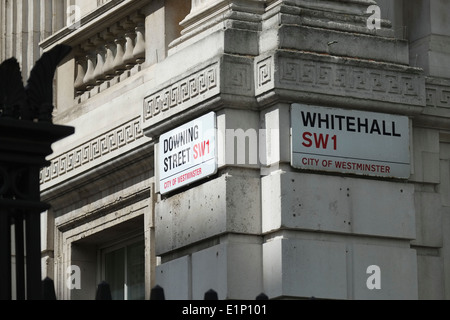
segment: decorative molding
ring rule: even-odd
[[[413,104],[417,104],[418,100],[423,100],[420,94],[421,84],[418,77],[413,75],[408,75],[390,71],[364,68],[360,67],[312,61],[302,61],[291,59],[282,59],[280,62],[280,83],[289,86],[299,87],[313,91],[317,91],[317,89],[335,94],[349,94],[358,97],[365,98],[370,94],[373,98],[381,100],[398,101],[404,101]]]
[[[270,84],[273,85],[273,57],[268,57],[260,61],[258,61],[256,65],[256,73],[257,84],[256,82],[257,89],[261,89]]]
[[[186,103],[190,104],[204,100],[217,93],[218,92],[213,92],[213,89],[219,88],[219,63],[216,62],[197,72],[171,85],[165,87],[154,94],[149,96],[144,99],[144,112],[143,116],[144,122],[156,117],[163,117],[170,109],[178,108],[180,112]]]
[[[258,95],[275,87],[280,88],[305,91],[309,92],[376,100],[413,105],[425,105],[425,83],[424,78],[421,74],[408,72],[383,69],[366,65],[362,66],[351,65],[347,63],[335,63],[306,59],[299,57],[288,57],[279,55],[275,57],[269,57],[257,62],[256,71],[257,76],[256,83]],[[277,69],[273,65],[277,63]]]
[[[123,197],[116,201],[107,202],[100,207],[94,207],[89,213],[72,217],[65,221],[59,221],[57,225],[58,230],[62,232],[66,232],[74,229],[79,226],[88,224],[93,222],[101,217],[104,217],[112,213],[117,213],[125,209],[132,207],[132,210],[128,210],[121,215],[122,218],[126,216],[140,211],[148,207],[150,199],[149,196],[152,186],[150,185],[134,193]]]
[[[239,60],[234,57],[233,58],[225,59],[224,60],[222,68],[224,69],[223,74],[224,91],[228,93],[240,95],[254,95],[254,86],[253,63],[250,59],[241,59]]]
[[[138,117],[99,136],[57,157],[50,160],[51,165],[42,169],[40,173],[40,181],[41,185],[62,177],[69,173],[82,170],[86,165],[91,163],[95,160],[100,159],[104,156],[109,154],[116,153],[123,148],[132,144],[144,137],[140,117]]]
[[[431,84],[427,84],[426,89],[426,102],[427,106],[431,107],[450,108],[450,87],[448,86],[443,86]]]
[[[94,36],[88,39],[75,48],[75,55],[76,73],[74,83],[74,94],[78,103],[82,102],[85,98],[102,91],[120,82],[119,79],[131,76],[131,70],[135,73],[142,70],[142,65],[145,61],[145,16],[138,11],[118,21],[108,27],[103,29]]]

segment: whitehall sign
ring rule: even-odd
[[[409,117],[394,115],[352,110],[339,109],[297,104],[292,104],[291,109],[291,124],[292,128],[291,145],[291,165],[296,168],[310,170],[326,171],[383,177],[400,178],[410,178],[410,144]]]
[[[160,193],[164,194],[187,185],[216,173],[218,167],[216,157],[216,116],[214,111],[160,136],[159,149],[159,167]]]

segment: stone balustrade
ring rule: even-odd
[[[142,65],[145,61],[145,17],[138,13],[128,16],[124,19],[113,24],[82,43],[76,49],[75,60],[76,58],[76,69],[74,85],[76,99],[85,95],[89,96],[94,91],[98,93],[103,90],[120,81],[120,77],[127,77],[131,75],[131,70],[141,70]]]

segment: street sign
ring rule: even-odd
[[[334,172],[383,177],[400,178],[407,179],[410,175],[410,138],[409,119],[405,116],[315,106],[299,104],[292,104],[291,109],[291,124],[292,128],[291,145],[291,165],[296,168],[309,170]]]
[[[160,193],[165,194],[197,181],[213,175],[217,172],[216,141],[216,114],[212,112],[172,130],[160,136],[159,149],[159,167]]]

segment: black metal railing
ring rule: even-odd
[[[69,46],[59,45],[43,55],[32,70],[27,87],[23,85],[19,62],[13,57],[0,64],[0,276],[0,300],[34,300],[41,299],[42,282],[41,273],[41,240],[40,217],[41,213],[49,209],[49,205],[40,201],[40,169],[48,165],[46,157],[52,153],[51,144],[74,133],[74,127],[56,125],[52,124],[53,100],[53,79],[57,66],[71,50]],[[13,264],[15,269],[13,278]]]
[[[42,287],[42,300],[57,300],[54,287],[54,281],[48,277],[43,280]],[[98,284],[94,301],[95,300],[113,300],[109,283],[103,281]],[[164,290],[161,286],[157,285],[151,289],[150,300],[166,300]],[[216,291],[211,289],[204,293],[204,300],[219,300],[218,295]],[[255,300],[269,300],[268,296],[264,293],[262,293],[256,296]]]

